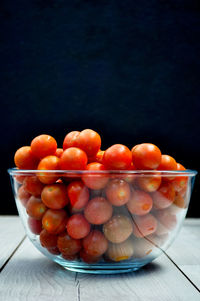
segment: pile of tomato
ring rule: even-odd
[[[131,150],[126,146],[121,144],[114,144],[105,150],[101,150],[101,138],[98,133],[89,129],[80,132],[76,131],[71,132],[66,135],[63,142],[63,148],[58,148],[56,140],[48,135],[41,135],[34,138],[29,146],[23,146],[16,151],[14,158],[17,169],[30,170],[28,175],[16,175],[15,179],[18,183],[17,198],[25,208],[28,216],[28,224],[30,229],[35,235],[39,235],[40,244],[52,254],[61,255],[64,260],[82,260],[88,263],[93,263],[102,260],[114,262],[135,258],[140,258],[149,254],[155,246],[159,246],[167,239],[169,232],[175,228],[177,223],[177,213],[186,207],[186,193],[188,180],[186,176],[168,176],[156,171],[173,170],[184,171],[184,167],[169,155],[162,154],[158,147],[150,143],[144,143],[133,146]],[[149,174],[142,175],[130,171],[147,170]]]

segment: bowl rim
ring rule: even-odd
[[[112,175],[129,175],[148,176],[157,175],[170,177],[168,176],[195,176],[199,173],[195,170],[190,169],[182,170],[130,170],[103,170],[99,171],[95,170],[46,170],[39,170],[19,169],[15,167],[14,168],[10,168],[7,170],[9,174],[9,175],[13,176],[18,175],[31,175],[45,173],[45,175],[50,174],[69,175],[74,175],[78,176],[83,175],[107,175],[111,174]]]

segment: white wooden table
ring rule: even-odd
[[[173,245],[168,249],[166,254],[161,255],[157,260],[136,272],[114,275],[95,275],[70,272],[46,258],[34,248],[26,237],[19,217],[1,216],[0,219],[0,300],[5,301],[9,300],[14,301],[33,300],[41,301],[45,300],[68,301],[107,301],[126,300],[131,301],[140,300],[145,301],[149,300],[156,301],[168,300],[193,301],[200,300],[200,219],[187,219],[179,235]]]

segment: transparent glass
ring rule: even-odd
[[[8,170],[10,177],[17,208],[28,237],[36,248],[50,259],[69,270],[87,273],[107,274],[134,271],[149,263],[156,258],[169,247],[177,235],[180,229],[187,212],[196,173],[194,170],[174,171],[88,171],[65,171],[61,170],[55,171],[21,170],[13,168]],[[65,211],[65,218],[60,218],[57,230],[48,227],[53,225],[52,218],[45,218],[47,211],[53,212],[51,207],[58,203],[58,195],[52,194],[50,207],[44,206],[45,194],[44,189],[49,189],[50,194],[52,185],[66,188],[67,204],[60,205],[60,209],[52,209],[55,212]],[[74,232],[82,237],[73,237],[72,242],[78,243],[78,249],[72,250],[70,244],[66,245],[66,237],[70,238],[67,231],[73,236]],[[73,224],[70,231],[68,222],[75,214],[84,219],[84,224]],[[75,194],[75,199],[70,191],[75,185],[81,185],[82,189],[88,193]],[[42,231],[50,233],[55,238],[53,245],[51,239],[47,237],[42,247]],[[35,200],[36,205],[30,206],[30,197]],[[84,232],[85,222],[89,225],[89,230]],[[80,206],[75,206],[77,199]],[[43,206],[37,207],[37,203]],[[64,237],[64,242],[60,237]]]

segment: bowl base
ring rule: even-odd
[[[140,267],[131,268],[115,269],[91,269],[77,268],[67,267],[63,267],[67,270],[74,272],[84,273],[89,274],[114,274],[127,273],[137,271]]]

